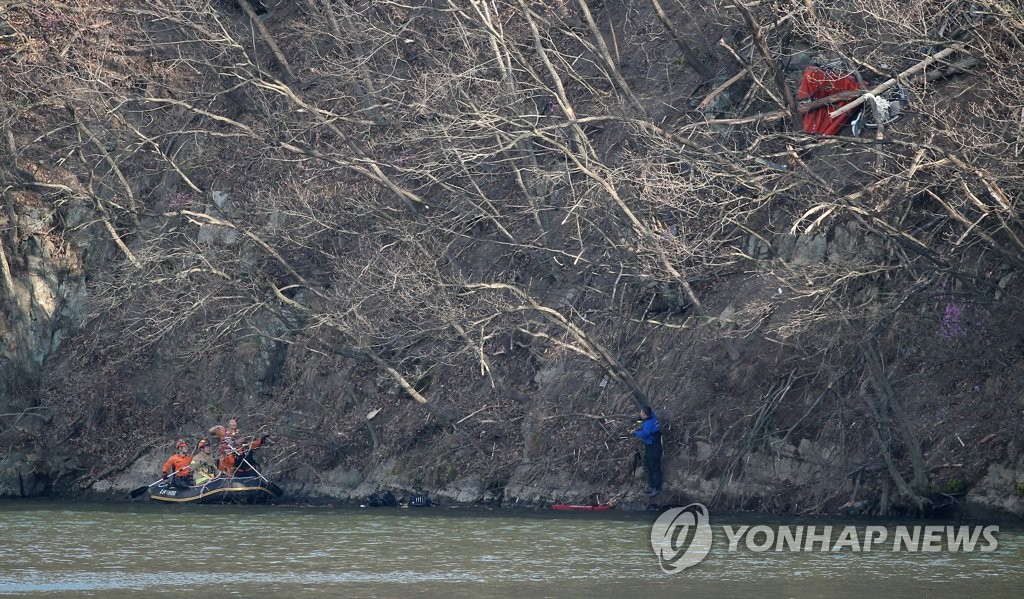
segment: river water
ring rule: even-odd
[[[651,527],[659,513],[579,512],[423,508],[404,510],[397,508],[368,509],[288,506],[219,506],[126,504],[26,501],[0,502],[0,595],[51,597],[123,597],[173,595],[197,597],[261,596],[266,597],[511,597],[517,599],[559,597],[908,597],[924,594],[930,597],[1024,597],[1024,531],[1003,525],[998,534],[998,548],[990,553],[940,552],[752,552],[741,543],[731,552],[721,524],[752,524],[748,516],[716,516],[713,545],[705,561],[679,573],[664,573],[650,545]],[[833,521],[838,527],[851,521]]]

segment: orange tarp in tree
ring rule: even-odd
[[[835,73],[817,66],[807,66],[804,70],[797,96],[797,101],[808,101],[824,98],[845,91],[862,89],[853,75],[844,75]],[[851,115],[847,114],[840,115],[834,118],[829,116],[830,112],[848,103],[850,101],[838,101],[833,104],[809,111],[803,115],[803,124],[804,132],[813,134],[836,135],[848,121]]]

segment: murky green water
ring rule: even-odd
[[[373,509],[125,504],[14,501],[0,503],[0,595],[63,597],[112,597],[170,595],[201,597],[255,596],[270,597],[516,597],[770,597],[961,596],[999,597],[1024,595],[1024,533],[1003,525],[998,535],[999,548],[991,553],[894,553],[890,551],[821,553],[730,552],[719,526],[737,521],[726,516],[713,520],[716,540],[705,562],[678,574],[663,573],[649,545],[650,527],[657,514],[577,513],[385,508]]]

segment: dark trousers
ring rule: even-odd
[[[645,445],[645,469],[647,474],[649,485],[652,490],[660,491],[662,486],[661,457],[662,459],[662,447],[661,438],[656,438],[653,444]]]
[[[189,487],[194,485],[194,477],[190,474],[186,476],[178,476],[176,475],[172,477],[172,483],[175,488],[182,489],[186,489]]]

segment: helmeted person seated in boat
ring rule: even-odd
[[[189,452],[189,447],[187,442],[183,439],[179,439],[176,444],[176,452],[165,463],[162,470],[163,479],[167,480],[169,476],[173,485],[178,488],[186,488],[193,485],[194,480],[189,467],[193,459]]]
[[[193,474],[195,485],[199,486],[204,484],[215,477],[217,473],[211,453],[211,449],[209,444],[206,439],[201,439],[198,444],[198,449],[189,467]]]

